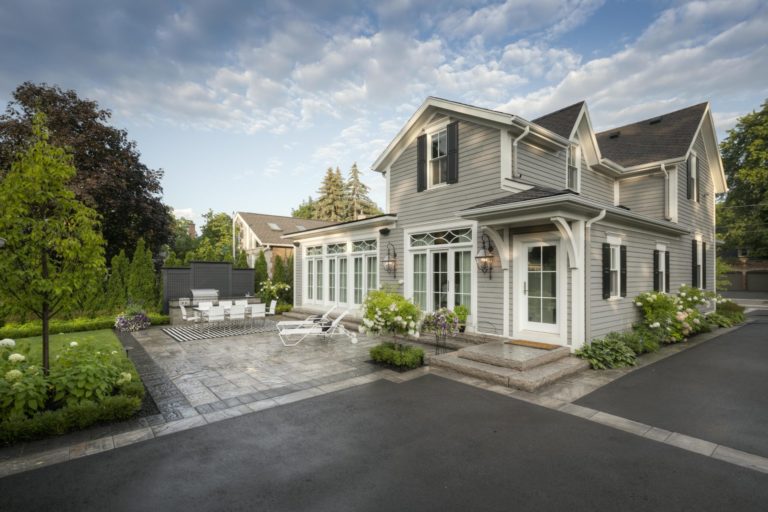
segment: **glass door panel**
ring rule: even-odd
[[[426,311],[428,306],[427,305],[427,254],[413,254],[413,298],[414,304],[418,305],[420,309]]]
[[[328,260],[328,298],[329,302],[336,302],[336,264],[337,260],[334,258]]]
[[[434,252],[432,255],[432,288],[433,302],[432,306],[434,310],[442,308],[448,307],[448,290],[449,286],[448,273],[448,252]]]
[[[557,246],[543,243],[525,244],[527,257],[526,280],[523,292],[527,294],[527,310],[525,317],[528,323],[535,324],[540,324],[540,327],[550,328],[558,324],[557,298],[558,288],[557,261]],[[536,325],[530,327],[536,330]]]
[[[347,269],[348,261],[346,257],[344,257],[339,259],[339,303],[348,303],[347,286],[347,279],[348,281]]]

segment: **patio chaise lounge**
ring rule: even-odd
[[[304,320],[291,320],[281,321],[277,323],[278,330],[285,328],[296,328],[304,326],[309,327],[316,323],[328,322],[331,321],[330,314],[338,307],[334,304],[328,311],[321,315],[310,315]]]
[[[284,346],[296,346],[309,336],[320,336],[327,339],[337,336],[347,336],[353,344],[357,344],[357,338],[355,334],[348,331],[341,323],[343,319],[349,312],[348,310],[342,313],[335,319],[331,322],[327,321],[297,326],[288,326],[278,327],[278,334]]]

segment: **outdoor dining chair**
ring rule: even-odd
[[[248,305],[248,301],[249,300],[245,299],[234,300],[234,305],[239,306],[241,305],[247,307]]]
[[[229,310],[229,319],[230,323],[234,323],[238,322],[242,325],[245,321],[245,307],[241,305],[233,305]]]
[[[254,304],[249,306],[248,311],[249,309],[251,322],[255,326],[255,320],[258,318],[262,319],[262,326],[264,325],[266,317],[266,309],[265,304]]]
[[[206,317],[208,331],[210,334],[211,327],[217,323],[223,323],[225,319],[225,311],[223,307],[218,306],[214,306],[207,310]]]
[[[199,322],[200,318],[195,311],[191,316],[187,311],[185,305],[181,304],[179,305],[182,316],[182,319],[186,322],[191,322],[195,324]]]

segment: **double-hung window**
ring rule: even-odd
[[[611,245],[610,250],[610,298],[616,298],[620,297],[620,276],[621,270],[620,245]]]
[[[703,258],[704,260],[704,254],[703,245],[701,241],[696,241],[697,250],[696,253],[696,286],[703,289],[705,287],[703,275],[704,269]]]
[[[428,156],[428,184],[429,188],[447,183],[448,173],[448,146],[447,129],[443,129],[429,135]]]
[[[700,200],[700,183],[698,173],[698,155],[693,151],[689,156],[687,163],[688,189],[687,198],[699,202]]]
[[[568,151],[567,178],[567,188],[575,192],[580,192],[581,158],[581,147],[577,144],[571,146]]]
[[[654,268],[654,291],[661,292],[669,292],[669,288],[670,257],[665,244],[657,244],[653,253],[654,261],[653,260]]]
[[[622,239],[614,236],[608,236],[607,242],[603,244],[603,259],[602,263],[603,271],[603,299],[614,299],[627,296],[627,257],[626,246],[622,243]]]

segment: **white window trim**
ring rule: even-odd
[[[622,300],[621,291],[621,247],[623,244],[623,238],[613,235],[608,235],[606,240],[610,247],[610,253],[611,263],[613,262],[614,250],[616,250],[616,255],[617,259],[615,273],[616,271],[616,295],[613,294],[613,287],[611,287],[611,294],[607,300],[612,301]],[[610,275],[613,275],[614,270],[612,265],[610,265]]]
[[[577,138],[575,139],[567,150],[566,161],[566,167],[565,188],[573,191],[579,193],[581,192],[582,166],[582,151]],[[569,179],[571,158],[572,154],[574,155],[576,172],[576,184],[575,188],[569,187]]]
[[[698,156],[695,151],[691,151],[689,158],[691,163],[690,167],[691,169],[691,176],[693,183],[693,189],[691,192],[691,201],[698,202],[696,197],[700,197],[700,193],[699,186],[700,186],[698,174]]]
[[[666,263],[666,259],[667,249],[665,244],[656,243],[656,249],[659,254],[659,260],[660,286],[662,293],[670,293],[666,286],[667,278]]]
[[[447,129],[448,124],[452,121],[449,119],[445,119],[425,127],[424,131],[426,135],[426,161],[427,185],[425,190],[432,190],[441,188],[447,186],[447,171],[446,174],[446,182],[441,182],[434,185],[431,184],[431,160],[431,142],[433,136]],[[446,145],[448,144],[447,133],[446,134]],[[447,147],[445,159],[447,159]]]

